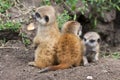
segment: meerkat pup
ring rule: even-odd
[[[58,40],[60,35],[60,30],[59,32],[58,26],[56,22],[55,10],[54,9],[52,6],[44,6],[37,8],[34,16],[36,19],[38,26],[37,32],[35,37],[33,41],[33,44],[38,47],[36,48],[35,53],[35,58],[33,62],[29,62],[28,64],[32,66],[39,67],[37,68],[42,68],[53,65],[54,63],[54,56],[55,52],[54,47]]]
[[[84,49],[83,61],[84,65],[85,66],[89,65],[89,62],[94,62],[99,60],[98,55],[99,57],[100,40],[100,35],[98,33],[94,32],[88,32],[84,35],[83,39]]]
[[[81,31],[82,27],[77,21],[70,21],[66,22],[63,26],[62,31],[61,33],[62,33],[58,42],[56,45],[56,60],[58,64],[59,65],[50,66],[43,69],[38,72],[44,72],[52,70],[64,69],[74,66],[79,66],[81,62],[83,56],[82,55],[83,50],[82,49],[82,42],[81,42],[79,37],[77,36],[81,35]]]

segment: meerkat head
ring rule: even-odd
[[[69,21],[65,23],[62,28],[62,32],[63,34],[66,33],[70,33],[74,34],[78,36],[81,36],[82,32],[82,27],[80,23],[76,21]]]
[[[35,12],[34,18],[41,24],[39,25],[46,26],[52,24],[56,21],[56,16],[55,9],[51,6],[44,6],[37,8]]]
[[[87,32],[84,36],[83,38],[84,40],[85,45],[92,48],[97,46],[100,42],[100,37],[98,33],[94,32]]]

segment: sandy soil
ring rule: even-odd
[[[13,41],[14,42],[9,42],[13,44],[11,46],[8,42],[5,46],[7,47],[5,48],[0,47],[0,80],[90,80],[86,78],[89,77],[87,76],[92,77],[92,80],[120,80],[120,60],[109,58],[101,58],[97,64],[93,63],[91,63],[91,65],[87,67],[81,66],[68,69],[54,71],[50,71],[45,73],[40,73],[38,72],[40,69],[34,67],[28,66],[28,62],[33,60],[33,55],[34,51],[31,49],[26,49],[22,43],[21,42],[17,42],[17,44]],[[12,46],[13,48],[10,47]]]

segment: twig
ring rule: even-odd
[[[21,47],[0,47],[0,49],[19,49]]]

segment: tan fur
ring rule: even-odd
[[[100,40],[100,35],[98,33],[94,32],[87,32],[84,36],[84,42],[83,40],[84,46],[84,54],[83,58],[84,66],[90,65],[89,64],[89,62],[95,62],[99,60],[98,56],[99,58],[99,54]],[[93,42],[90,42],[91,41]]]
[[[55,52],[54,47],[58,40],[60,36],[60,34],[56,20],[55,11],[53,7],[51,6],[43,6],[39,8],[36,11],[36,13],[39,13],[41,17],[36,16],[34,17],[37,17],[37,21],[39,26],[38,27],[37,33],[33,41],[34,45],[38,46],[37,47],[35,51],[35,60],[33,62],[29,62],[28,64],[34,66],[39,67],[37,68],[42,68],[53,65],[54,63],[54,56]],[[49,20],[47,23],[44,18],[46,16],[50,17],[49,18]]]
[[[40,71],[41,72],[52,70],[64,69],[69,68],[73,66],[79,66],[81,62],[82,58],[82,50],[83,52],[82,48],[82,44],[81,41],[76,33],[77,32],[78,32],[80,27],[82,27],[79,25],[81,24],[75,21],[69,21],[65,23],[62,29],[62,35],[61,35],[59,40],[57,44],[56,45],[56,54],[57,52],[56,57],[56,59],[58,63],[58,65],[48,67]]]

